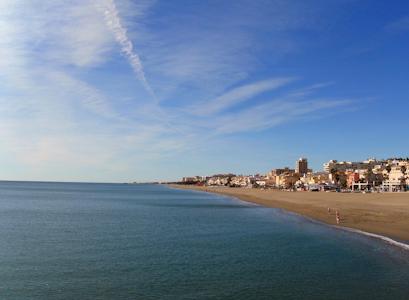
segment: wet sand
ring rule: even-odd
[[[355,193],[313,192],[288,192],[272,190],[251,189],[245,188],[213,187],[204,187],[185,185],[171,185],[171,187],[182,189],[188,189],[221,194],[236,197],[242,200],[258,204],[269,207],[280,208],[306,216],[329,224],[336,225],[336,210],[338,210],[340,215],[340,223],[339,225],[389,237],[400,241],[409,242],[409,192],[395,193],[371,193],[367,194]],[[327,213],[330,207],[331,212]]]

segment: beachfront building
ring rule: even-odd
[[[309,170],[308,169],[308,162],[306,158],[300,158],[296,161],[296,165],[295,172],[303,176],[307,174]]]
[[[305,185],[321,184],[325,184],[330,182],[329,178],[329,174],[325,172],[318,172],[312,173],[314,172],[309,172],[299,179]]]
[[[291,169],[287,167],[283,168],[272,169],[267,175],[267,178],[275,179],[276,177],[277,176],[278,176],[285,173],[295,173],[295,169]]]
[[[206,179],[206,185],[211,186],[228,186],[230,183],[232,178],[236,176],[237,175],[231,174],[217,174],[219,175],[214,175]]]
[[[284,173],[279,174],[281,175],[276,176],[276,187],[288,189],[291,188],[293,188],[296,184],[298,180],[299,182],[300,176],[298,173],[292,172],[286,172]]]
[[[365,170],[374,168],[376,165],[380,165],[378,161],[374,159],[368,159],[368,160],[361,162],[349,162],[343,161],[339,162],[336,160],[331,160],[328,162],[323,164],[323,168],[325,172],[331,173],[340,172],[345,172],[348,170]]]
[[[274,169],[269,172],[266,176],[258,174],[249,176],[241,175],[237,176],[233,174],[220,174],[209,177],[197,176],[182,178],[182,183],[191,184],[214,186],[249,187],[262,188],[266,187],[292,189],[305,190],[335,190],[346,189],[364,191],[404,191],[409,190],[409,158],[399,158],[383,160],[368,159],[362,162],[340,162],[332,160],[323,165],[325,172],[319,172],[313,173],[308,167],[307,159],[301,157],[296,164],[296,169],[291,169],[287,167]]]
[[[206,177],[202,176],[195,176],[191,177],[183,177],[182,179],[182,183],[185,184],[193,184],[204,183],[206,181]]]
[[[240,175],[241,176],[236,176],[232,177],[229,183],[230,186],[233,187],[251,187],[252,185],[252,181],[250,176],[246,176]]]
[[[395,159],[379,160],[371,159],[361,162],[339,162],[335,160],[332,160],[324,164],[324,169],[329,175],[330,182],[341,187],[346,187],[352,190],[372,190],[395,191],[400,191],[407,190],[409,185],[409,176],[408,172],[409,166],[409,159],[398,158],[400,159]]]
[[[350,189],[356,182],[359,182],[360,178],[359,173],[352,171],[346,173],[347,179],[347,185]]]
[[[275,188],[276,186],[276,182],[274,177],[274,179],[270,177],[266,176],[264,180],[265,184],[265,187],[271,188]]]
[[[267,186],[267,180],[263,179],[260,179],[255,181],[255,186],[257,187],[261,187],[263,188]]]
[[[388,166],[383,172],[384,180],[382,183],[382,188],[384,191],[388,191],[392,192],[397,191],[406,191],[409,186],[409,162],[405,162],[397,162],[392,166]]]
[[[365,180],[365,179],[361,173],[357,171],[348,171],[344,174],[346,175],[347,187],[352,190],[359,190],[359,191],[363,190],[367,190],[369,187],[370,186],[369,181]]]
[[[284,168],[279,168],[271,170],[267,175],[265,180],[267,185],[271,187],[282,188],[287,184],[285,182],[289,180],[284,179],[285,177],[295,173],[295,170],[287,167]],[[299,179],[298,177],[297,180]]]

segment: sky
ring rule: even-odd
[[[294,165],[299,156],[307,157],[312,168],[319,172],[323,163],[331,159],[351,161],[409,155],[408,121],[409,101],[409,1],[335,0],[204,1],[126,0],[0,0],[0,180],[30,180],[116,182],[172,180],[185,176],[225,173],[248,174],[265,173],[274,168]]]

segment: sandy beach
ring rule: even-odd
[[[171,185],[172,187],[182,189],[189,189],[220,194],[236,197],[242,200],[274,208],[280,208],[306,216],[329,224],[336,225],[336,209],[340,214],[340,226],[348,227],[361,230],[368,232],[385,236],[408,243],[409,241],[409,193],[371,193],[367,194],[355,193],[313,192],[288,192],[272,190],[251,189],[245,188],[215,187],[204,187],[185,185]],[[332,209],[328,214],[328,208]]]

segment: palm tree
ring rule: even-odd
[[[387,172],[387,174],[383,174],[383,181],[389,180],[390,176],[391,169],[392,169],[390,165],[388,164],[385,168],[385,169]],[[389,184],[389,188],[390,190],[390,186]],[[384,183],[383,184],[384,186]]]
[[[347,188],[347,181],[346,176],[342,176],[339,181],[340,183],[341,188]]]
[[[373,172],[371,168],[369,166],[367,170],[365,173],[365,179],[368,184],[368,188],[369,190],[369,185],[373,185],[372,184],[370,181],[372,178],[373,180]]]
[[[400,170],[401,170],[402,175],[401,180],[401,188],[404,190],[406,190],[406,181],[407,177],[406,175],[407,167],[404,165],[402,165]]]
[[[334,183],[338,183],[339,179],[339,175],[336,169],[334,168],[333,167],[330,171],[331,177],[334,182]]]

